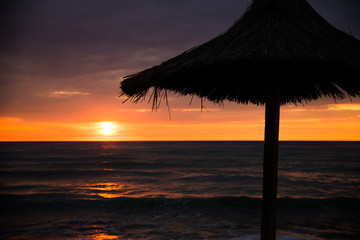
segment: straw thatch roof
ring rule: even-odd
[[[169,90],[184,95],[191,94],[206,98],[215,102],[226,100],[244,103],[264,104],[267,90],[275,87],[280,90],[282,104],[305,102],[327,96],[337,99],[341,99],[347,96],[360,96],[360,41],[353,37],[335,28],[328,23],[304,0],[254,0],[243,16],[227,31],[210,41],[187,51],[159,65],[135,74],[125,77],[120,86],[122,92],[135,102],[144,97],[150,88],[154,88],[153,97],[158,98],[162,90]]]

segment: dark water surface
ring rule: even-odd
[[[263,142],[46,142],[4,143],[0,144],[0,193],[1,201],[0,239],[259,239],[259,229],[261,210],[262,162]],[[288,240],[303,239],[360,239],[360,142],[280,142],[279,179],[278,239]]]

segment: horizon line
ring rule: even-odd
[[[1,139],[0,143],[24,143],[49,142],[264,142],[264,140],[16,140],[2,141]],[[360,140],[279,140],[279,142],[360,142]]]

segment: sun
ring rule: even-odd
[[[110,122],[101,122],[100,125],[100,131],[99,129],[100,134],[107,135],[111,135],[115,133],[116,129],[116,125]]]

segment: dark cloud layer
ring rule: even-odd
[[[31,62],[33,71],[55,74],[79,74],[92,70],[105,70],[119,68],[136,68],[145,66],[150,57],[145,55],[161,52],[163,56],[167,58],[166,52],[174,53],[188,49],[209,39],[226,30],[236,18],[241,16],[250,0],[227,0],[226,2],[219,0],[189,0],[179,1],[157,0],[104,0],[100,1],[92,0],[39,0],[35,1],[19,0],[9,0],[3,3],[1,15],[4,34],[1,41],[1,52],[25,64]],[[310,1],[316,9],[333,24],[346,31],[351,30],[353,34],[359,36],[359,5],[358,0],[330,0],[316,1]],[[7,65],[12,68],[10,60]],[[155,55],[154,62],[158,60]]]
[[[203,1],[130,0],[114,1],[110,0],[98,1],[89,0],[85,1],[62,1],[39,1],[18,1],[3,8],[6,37],[2,39],[2,52],[6,55],[21,57],[32,61],[35,65],[30,67],[37,69],[36,63],[40,63],[50,73],[63,74],[67,72],[71,74],[83,73],[89,70],[137,67],[141,65],[143,55],[149,49],[158,49],[158,51],[169,51],[184,50],[193,44],[198,44],[203,40],[213,37],[214,33],[218,33],[240,13],[244,10],[244,3],[234,0],[225,5],[218,1],[206,1],[206,7]],[[54,65],[57,69],[51,69]]]
[[[87,86],[86,92],[97,92],[105,94],[108,88],[103,86],[105,80],[98,77],[105,72],[118,71],[112,75],[104,75],[113,81],[116,73],[120,82],[122,76],[152,66],[194,46],[202,43],[225,31],[235,20],[241,16],[251,1],[247,0],[184,0],[180,1],[160,0],[41,0],[34,1],[23,0],[4,0],[0,5],[1,26],[0,51],[1,100],[16,104],[17,108],[23,105],[17,101],[26,101],[43,90],[56,89],[78,89],[82,86]],[[355,37],[360,37],[360,4],[358,0],[312,0],[309,1],[318,12],[333,25],[342,30],[348,32],[350,28],[352,33]]]

